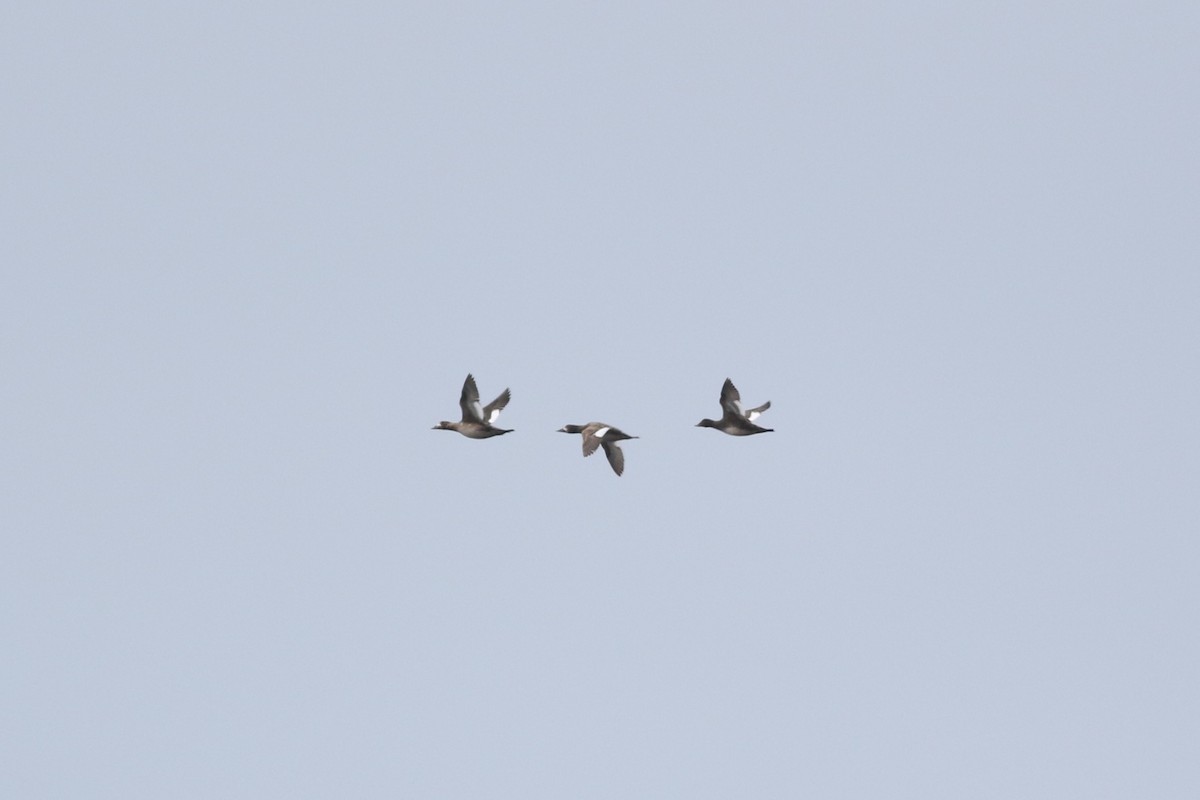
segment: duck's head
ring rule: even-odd
[[[705,418],[696,424],[696,427],[707,427],[714,428],[718,427],[718,423],[711,419]]]
[[[572,434],[582,433],[583,426],[572,424],[568,424],[558,430],[558,432],[562,432]]]
[[[431,429],[437,430],[442,429],[454,430],[454,423],[447,421],[442,421]]]

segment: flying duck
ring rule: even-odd
[[[737,436],[744,436],[773,431],[759,426],[753,421],[770,408],[770,401],[750,410],[743,410],[739,391],[728,377],[723,385],[720,397],[720,404],[723,410],[723,415],[719,420],[703,419],[696,426],[714,428],[727,434]]]
[[[510,401],[511,395],[508,387],[492,402],[481,408],[479,392],[472,374],[468,374],[464,383],[459,403],[462,411],[462,418],[461,422],[443,421],[434,426],[434,430],[454,430],[467,437],[474,439],[483,439],[508,433],[512,429],[503,429],[493,426],[500,413]]]
[[[624,469],[624,459],[623,452],[617,444],[618,441],[639,438],[635,436],[628,435],[616,428],[601,422],[593,422],[583,425],[567,424],[558,432],[582,434],[582,443],[583,453],[585,457],[592,455],[598,447],[602,447],[611,466],[617,476],[621,476]]]

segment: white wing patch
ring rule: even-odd
[[[761,412],[757,411],[751,411],[746,414],[747,420],[752,422],[761,416]]]
[[[498,418],[501,412],[501,409],[493,409],[489,415],[486,421],[489,423],[494,423]]]
[[[469,404],[472,411],[472,416],[476,419],[482,419],[482,409],[480,404],[477,400]]]
[[[599,439],[604,437],[610,429],[609,427],[601,427],[594,432],[593,436]]]

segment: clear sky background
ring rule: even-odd
[[[612,3],[103,4],[12,3],[1,13],[0,474],[0,796],[15,798],[1192,798],[1200,796],[1200,496],[1200,12],[1195,3]],[[511,386],[505,437],[477,442],[430,427],[454,415],[468,371],[487,400]],[[767,435],[740,440],[700,428],[728,375],[751,405],[771,399]],[[622,479],[557,428],[594,419],[634,433]]]

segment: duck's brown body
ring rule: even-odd
[[[493,401],[486,406],[480,407],[479,393],[473,376],[469,373],[464,383],[460,399],[460,407],[462,411],[462,420],[457,422],[451,421],[441,421],[433,428],[439,430],[453,430],[471,439],[485,439],[511,432],[511,429],[501,429],[492,424],[511,399],[511,393],[507,388]]]
[[[723,410],[723,416],[718,420],[702,419],[696,427],[709,427],[734,436],[744,436],[773,431],[755,424],[754,420],[771,407],[769,401],[753,409],[743,410],[739,392],[728,377],[723,385],[720,397],[720,404]]]
[[[624,459],[623,452],[616,443],[619,441],[638,438],[627,434],[612,426],[599,422],[591,422],[584,425],[567,424],[558,432],[582,434],[583,453],[585,457],[592,455],[599,447],[603,447],[606,456],[614,472],[619,476],[623,475],[624,465]]]

